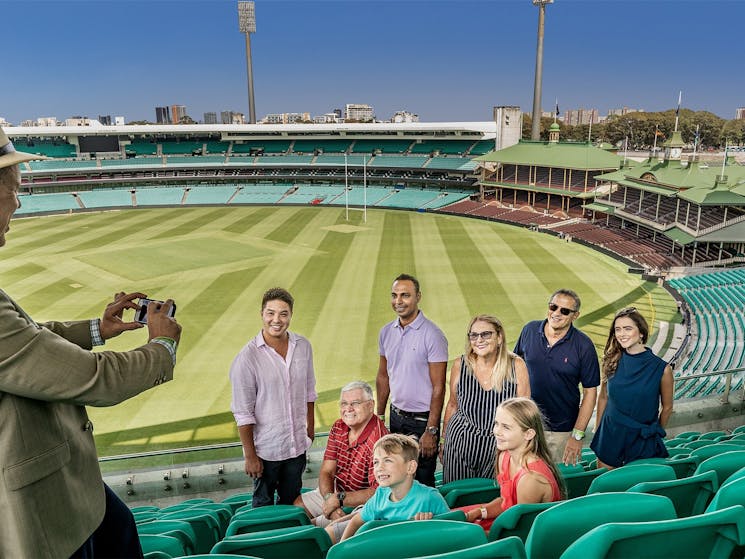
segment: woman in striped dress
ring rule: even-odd
[[[496,447],[492,431],[496,409],[502,401],[516,396],[531,397],[527,367],[522,359],[507,349],[503,326],[497,318],[489,315],[480,315],[471,320],[467,333],[465,353],[454,361],[450,377],[450,396],[445,411],[443,427],[444,447],[441,459],[443,464],[443,479],[445,483],[466,478],[493,478]]]

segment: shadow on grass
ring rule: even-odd
[[[149,451],[234,442],[239,440],[237,429],[233,415],[230,411],[221,413],[123,430],[96,435],[96,442],[100,455],[107,456]],[[339,397],[339,388],[333,388],[319,393],[317,403],[337,402]],[[203,434],[199,434],[199,430],[222,426],[224,435],[207,436]]]

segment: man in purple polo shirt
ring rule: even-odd
[[[444,399],[448,356],[448,344],[443,332],[418,309],[421,296],[418,280],[411,275],[401,274],[394,281],[391,292],[391,305],[398,318],[382,328],[379,335],[379,367],[376,380],[377,396],[377,414],[384,420],[386,406],[390,395],[390,432],[417,436],[420,446],[420,459],[415,478],[422,483],[433,487],[439,442],[439,426]]]

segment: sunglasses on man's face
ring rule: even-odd
[[[549,303],[548,307],[551,312],[554,312],[558,310],[562,315],[567,316],[571,314],[576,312],[576,310],[567,308],[566,307],[562,307],[554,303]]]

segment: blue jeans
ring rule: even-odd
[[[390,420],[390,432],[403,434],[408,436],[415,435],[417,442],[426,430],[427,421],[410,417],[401,416],[391,409],[389,414]],[[414,478],[421,483],[433,487],[435,486],[435,472],[437,465],[437,452],[431,457],[425,458],[420,455],[417,470]]]
[[[253,508],[263,506],[275,504],[275,490],[278,495],[278,504],[285,504],[292,505],[301,492],[302,484],[302,477],[306,464],[306,455],[304,453],[294,458],[278,461],[263,460],[263,471],[262,476],[254,481],[254,487],[252,499]]]

